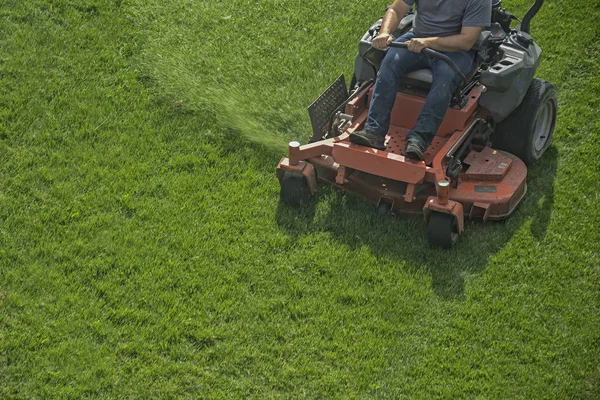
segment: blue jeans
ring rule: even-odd
[[[384,137],[389,130],[390,120],[390,114],[392,110],[401,79],[405,74],[419,69],[430,68],[432,72],[432,85],[424,105],[418,117],[416,125],[407,135],[407,139],[413,138],[418,140],[424,148],[427,148],[435,136],[440,126],[452,99],[453,94],[461,83],[461,79],[444,61],[418,53],[412,52],[404,48],[390,48],[382,62],[377,76],[366,125],[364,129]],[[471,70],[475,55],[475,51],[442,52],[452,60],[465,75]],[[396,42],[405,42],[415,37],[414,32],[409,32],[396,39]]]

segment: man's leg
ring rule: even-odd
[[[405,154],[413,158],[423,158],[418,156],[418,151],[424,152],[435,136],[443,120],[452,98],[455,91],[461,83],[459,76],[443,61],[432,57],[431,62],[431,66],[433,78],[432,85],[425,103],[418,117],[416,125],[407,135],[407,148]],[[474,59],[474,51],[462,51],[458,52],[444,52],[458,67],[465,76],[471,70]],[[412,145],[417,145],[418,149],[408,149]]]
[[[350,140],[354,143],[381,149],[385,149],[384,142],[390,123],[390,115],[395,101],[401,78],[407,73],[419,69],[429,67],[427,59],[423,54],[411,52],[403,48],[390,48],[382,61],[379,72],[377,76],[373,94],[370,104],[368,118],[363,131],[351,135]],[[405,42],[414,37],[414,33],[410,32],[396,39],[396,42]]]

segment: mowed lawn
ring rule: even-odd
[[[529,170],[527,197],[512,216],[504,222],[470,221],[456,247],[449,251],[429,248],[422,217],[378,216],[373,205],[320,185],[317,196],[301,210],[281,205],[275,167],[290,140],[306,141],[311,131],[305,109],[340,73],[350,77],[359,37],[384,12],[387,1],[190,0],[0,0],[0,399],[161,398],[365,398],[600,399],[600,44],[600,1],[548,0],[532,24],[532,33],[545,52],[537,76],[557,85],[559,113],[553,144],[541,161]],[[522,17],[530,4],[523,0],[505,0],[502,5]]]

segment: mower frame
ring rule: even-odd
[[[461,93],[462,101],[449,109],[433,141],[424,153],[424,161],[411,160],[402,155],[407,133],[414,126],[425,101],[425,96],[407,90],[398,92],[391,114],[390,128],[385,140],[386,150],[380,150],[351,143],[348,135],[361,129],[366,122],[374,85],[372,79],[356,83],[354,91],[340,103],[339,86],[346,87],[341,76],[314,104],[329,103],[337,105],[322,112],[328,123],[313,123],[313,142],[305,145],[295,141],[289,143],[288,156],[281,159],[277,166],[277,176],[282,186],[281,199],[289,204],[299,205],[317,190],[317,179],[346,192],[358,195],[375,204],[381,214],[391,211],[412,214],[423,214],[428,225],[429,239],[433,245],[448,248],[454,244],[463,230],[465,219],[500,220],[510,216],[527,192],[527,167],[519,157],[500,149],[493,148],[490,138],[494,133],[498,114],[482,106],[482,98],[490,88],[481,83],[482,69],[471,76]],[[526,94],[521,89],[513,95],[520,104]],[[492,44],[498,48],[507,40],[513,40],[506,35]],[[507,78],[501,74],[493,77],[503,85],[507,85]],[[523,31],[511,30],[512,37],[522,37]],[[532,43],[533,54],[539,58],[539,48]],[[522,69],[521,77],[530,75],[530,69]],[[430,56],[440,56],[437,52],[427,49]],[[536,12],[544,0],[536,0]],[[533,15],[528,11],[526,27]],[[331,99],[336,91],[336,83],[338,87],[336,100]],[[406,44],[395,43],[397,48]],[[503,58],[493,58],[495,63]],[[499,49],[504,54],[513,54]],[[534,63],[537,69],[537,58]]]

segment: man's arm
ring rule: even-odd
[[[403,0],[395,0],[393,4],[389,7],[384,16],[379,34],[373,41],[373,46],[378,49],[384,50],[388,48],[390,43],[394,40],[391,34],[398,26],[401,19],[407,14],[411,7],[412,6],[408,4]]]
[[[420,52],[424,48],[430,48],[435,50],[449,52],[470,50],[477,40],[482,30],[482,27],[462,27],[460,34],[446,37],[440,37],[418,38],[411,39],[408,43],[408,50],[415,52]]]

